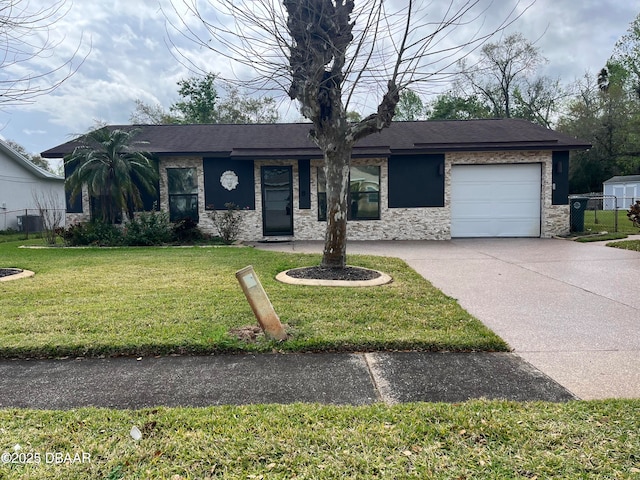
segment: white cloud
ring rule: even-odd
[[[544,73],[554,76],[558,76],[565,82],[570,82],[584,74],[586,70],[596,71],[603,67],[612,53],[616,42],[626,31],[629,25],[640,11],[638,2],[628,2],[584,0],[577,2],[570,0],[537,0],[526,17],[516,26],[532,41],[539,39],[537,45],[549,60]]]

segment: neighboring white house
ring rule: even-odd
[[[4,142],[0,140],[0,230],[12,229],[17,230],[21,228],[25,220],[31,225],[36,223],[32,217],[40,215],[36,204],[36,198],[40,198],[40,203],[44,203],[50,208],[65,209],[64,177],[53,174],[35,165]]]
[[[603,191],[605,196],[604,205],[604,210],[615,210],[617,202],[617,209],[628,209],[636,200],[640,200],[640,175],[631,175],[629,176],[615,176],[603,182]],[[615,199],[609,196],[615,196]]]

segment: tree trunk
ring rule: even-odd
[[[313,123],[317,128],[311,132],[311,136],[324,153],[327,203],[327,226],[325,236],[325,242],[321,266],[331,268],[344,268],[346,264],[346,256],[348,205],[350,163],[353,147],[356,141],[389,126],[392,120],[399,97],[398,89],[393,82],[389,82],[387,92],[378,108],[378,112],[354,125],[348,125],[341,101],[339,88],[330,89],[328,94],[331,105],[330,112],[333,116],[329,125],[321,120]]]
[[[321,266],[331,268],[344,268],[346,264],[347,217],[349,182],[349,172],[352,147],[343,145],[345,141],[332,143],[338,147],[324,153],[325,163],[326,190],[327,202],[327,220],[324,249]]]

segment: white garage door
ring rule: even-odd
[[[541,164],[504,164],[502,165],[454,165],[452,169],[451,190],[451,237],[539,237],[541,216]]]

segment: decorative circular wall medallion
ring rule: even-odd
[[[235,189],[239,182],[237,174],[231,170],[227,170],[221,175],[220,180],[221,185],[226,189],[230,191]]]

